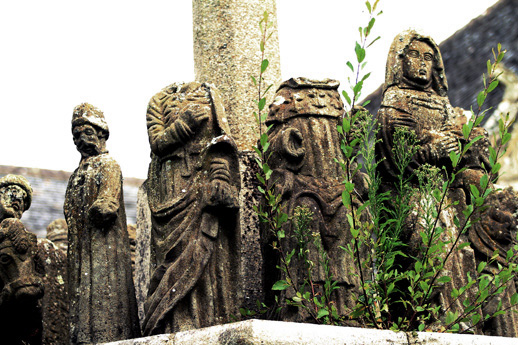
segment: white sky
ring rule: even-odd
[[[73,107],[83,102],[89,102],[104,111],[110,130],[108,149],[121,166],[124,176],[145,178],[149,161],[149,148],[145,123],[146,106],[151,96],[170,83],[194,80],[192,41],[192,6],[189,0],[108,1],[84,0],[0,1],[0,165],[8,165],[72,171],[77,167],[80,157],[72,141],[70,126]],[[293,77],[332,78],[341,80],[344,89],[347,75],[346,61],[355,61],[354,43],[358,38],[358,26],[366,24],[368,18],[363,0],[277,0],[282,76],[283,80]],[[386,56],[393,37],[405,29],[414,28],[431,35],[438,44],[494,4],[497,0],[381,0],[379,6],[384,13],[378,18],[373,30],[373,37],[382,36],[367,52],[367,71],[373,71],[365,86],[363,96],[368,95],[383,82]],[[482,74],[485,66],[478,66]]]

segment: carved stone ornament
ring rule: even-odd
[[[129,242],[127,230],[122,188],[122,174],[119,166],[106,149],[106,141],[109,135],[109,130],[102,111],[84,102],[74,109],[72,124],[73,141],[81,155],[79,166],[70,177],[65,197],[64,210],[69,232],[68,239],[68,290],[70,301],[70,341],[74,344],[99,343],[138,337],[140,333],[131,267]]]
[[[284,212],[293,217],[300,206],[310,211],[313,219],[309,226],[308,235],[309,260],[313,262],[312,275],[316,290],[321,292],[325,279],[325,271],[321,263],[320,247],[328,258],[332,276],[340,288],[333,292],[332,299],[339,314],[344,315],[354,306],[353,296],[358,293],[359,283],[355,275],[356,271],[353,260],[340,246],[347,246],[351,239],[351,235],[347,221],[347,208],[342,204],[343,178],[343,171],[335,159],[343,159],[343,154],[340,148],[340,141],[336,127],[342,120],[344,109],[338,90],[339,83],[335,80],[312,80],[304,78],[295,78],[283,82],[278,89],[267,118],[266,125],[272,126],[268,134],[270,143],[268,163],[273,171],[270,181],[276,192],[282,195],[281,203]],[[271,289],[273,284],[280,279],[287,279],[276,266],[280,265],[280,257],[277,250],[272,249],[272,244],[276,240],[268,229],[262,229],[263,252],[265,263],[265,290],[268,302],[273,303],[274,295]],[[291,287],[280,293],[279,299],[282,307],[280,319],[292,321],[307,321],[311,318],[304,309],[287,306],[285,300],[294,296],[295,292]],[[301,259],[294,255],[290,264],[291,277],[299,286],[307,277],[307,272]],[[286,254],[297,248],[298,239],[291,222],[284,224],[285,237],[281,244]],[[358,173],[354,181],[361,191],[364,182],[362,173]],[[359,206],[361,195],[355,195],[352,202]]]
[[[151,160],[147,182],[148,197],[152,220],[151,249],[151,278],[148,295],[145,305],[145,316],[143,331],[145,335],[169,333],[219,324],[231,321],[231,315],[237,315],[240,297],[239,276],[239,261],[238,196],[240,181],[236,146],[228,135],[229,131],[224,109],[217,90],[211,84],[190,83],[169,85],[150,99],[147,114],[147,125],[151,151]]]

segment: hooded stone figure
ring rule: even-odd
[[[447,96],[448,87],[442,59],[438,45],[429,37],[421,35],[410,29],[398,35],[392,43],[387,62],[382,104],[378,113],[378,121],[380,128],[378,139],[383,139],[376,147],[378,157],[384,158],[380,165],[383,179],[388,182],[395,182],[396,166],[393,152],[393,135],[397,127],[405,127],[415,132],[420,149],[407,168],[408,177],[423,164],[439,167],[445,166],[450,172],[452,168],[449,156],[450,151],[458,152],[458,141],[466,143],[462,135],[462,126],[467,120],[463,109],[452,107]],[[484,173],[484,166],[489,167],[488,152],[487,147],[489,143],[485,129],[475,128],[472,133],[470,139],[482,134],[482,140],[477,141],[467,153],[461,163],[469,169],[457,179],[457,186],[461,185],[469,192],[468,183],[474,181]]]
[[[68,288],[70,303],[70,339],[73,344],[101,343],[138,337],[140,333],[134,287],[132,278],[129,243],[123,198],[122,177],[120,168],[116,161],[108,155],[106,144],[109,134],[109,130],[103,114],[100,110],[87,103],[83,103],[74,109],[72,120],[72,130],[74,142],[81,155],[79,166],[70,177],[65,197],[64,212],[68,227]]]
[[[271,127],[268,134],[270,143],[268,163],[273,172],[269,182],[276,192],[281,195],[281,204],[284,212],[293,217],[300,206],[312,212],[312,220],[309,225],[307,242],[309,251],[309,260],[314,263],[311,273],[315,289],[321,294],[326,277],[325,268],[321,265],[322,257],[318,247],[322,249],[329,261],[330,273],[339,288],[332,293],[331,299],[339,315],[347,315],[354,306],[354,298],[360,291],[354,262],[347,252],[339,247],[347,247],[351,239],[351,235],[347,221],[347,208],[342,204],[343,178],[343,171],[335,159],[342,160],[344,156],[340,147],[340,139],[336,127],[342,120],[345,111],[338,90],[339,83],[335,80],[312,80],[305,78],[293,78],[282,83],[277,90],[275,98],[269,109],[266,125]],[[263,229],[262,236],[265,265],[265,288],[268,302],[273,304],[275,295],[271,286],[277,281],[287,277],[277,268],[281,263],[278,251],[272,249],[273,242],[277,241],[267,229]],[[295,291],[290,288],[281,292],[278,299],[283,307],[280,313],[280,319],[290,321],[310,321],[311,317],[304,309],[285,305],[285,299],[295,297]],[[307,270],[304,265],[304,261],[294,254],[290,264],[290,276],[297,285],[302,285],[307,276]],[[281,240],[284,251],[288,253],[297,248],[298,239],[292,222],[286,222],[283,228],[286,236]],[[356,208],[360,205],[365,189],[364,173],[358,172],[354,178],[356,189],[353,201]]]
[[[210,84],[190,83],[169,85],[150,99],[146,117],[151,153],[151,161],[146,185],[152,222],[151,239],[151,279],[145,307],[145,317],[143,329],[145,335],[168,333],[220,324],[231,321],[231,315],[237,315],[240,301],[239,274],[239,231],[237,223],[238,197],[240,182],[236,145],[228,135],[229,131],[224,109],[217,90]]]
[[[459,152],[458,142],[467,143],[462,134],[462,125],[467,122],[462,109],[452,107],[447,96],[448,87],[442,59],[438,46],[431,38],[410,30],[397,35],[392,44],[388,55],[382,103],[378,113],[378,127],[376,153],[379,164],[378,171],[383,182],[382,189],[395,192],[394,184],[397,180],[397,158],[393,150],[395,146],[394,134],[398,128],[404,128],[415,133],[418,149],[404,172],[405,178],[411,178],[412,187],[419,187],[417,171],[421,169],[452,172],[453,168],[450,158],[450,152]],[[442,240],[446,242],[446,250],[450,249],[460,230],[454,223],[454,216],[458,217],[461,223],[465,220],[462,212],[470,202],[470,184],[480,187],[480,179],[489,165],[488,158],[488,138],[484,129],[475,127],[470,136],[470,140],[480,135],[481,137],[466,153],[459,166],[467,169],[459,173],[447,193],[444,205],[458,204],[452,208],[443,207],[438,223],[444,230]],[[445,285],[436,296],[437,302],[447,309],[462,311],[463,307],[459,300],[451,298],[452,289],[461,287],[467,284],[466,275],[469,271],[472,277],[476,277],[476,267],[473,249],[468,246],[452,252],[444,268],[445,275],[452,277],[452,282]],[[414,205],[407,219],[400,239],[409,246],[403,250],[412,257],[420,257],[426,250],[420,235],[424,228],[423,212],[422,207],[424,200],[435,202],[430,195],[424,195],[416,192],[409,204]],[[463,233],[458,244],[467,242],[467,237]],[[466,296],[475,298],[475,291],[466,291]],[[409,259],[403,265],[412,265],[413,261]],[[438,177],[443,178],[440,172]]]

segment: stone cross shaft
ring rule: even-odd
[[[266,85],[273,84],[273,90],[269,92],[266,105],[271,103],[275,89],[279,85],[281,80],[279,50],[279,42],[277,32],[276,5],[274,0],[193,0],[193,31],[195,79],[199,82],[208,82],[213,84],[220,90],[226,110],[232,136],[236,142],[240,151],[251,150],[253,145],[257,145],[258,135],[257,126],[253,113],[257,107],[253,101],[258,99],[257,89],[253,84],[250,75],[259,76],[261,61],[260,43],[261,33],[259,26],[259,22],[265,10],[270,12],[270,17],[274,24],[273,34],[266,44],[265,56],[269,61],[269,66],[265,74]]]

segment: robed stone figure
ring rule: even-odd
[[[377,117],[379,129],[377,134],[376,153],[379,164],[378,171],[383,182],[382,187],[385,191],[395,192],[398,171],[396,157],[394,153],[396,128],[404,128],[415,133],[418,149],[405,170],[405,178],[409,178],[413,187],[418,187],[417,170],[438,169],[441,180],[447,177],[441,175],[445,170],[450,174],[454,170],[450,158],[450,152],[459,152],[458,142],[467,143],[462,134],[462,126],[467,120],[462,109],[452,107],[447,94],[448,87],[442,59],[438,46],[431,38],[410,30],[401,33],[396,36],[389,51],[382,102]],[[443,207],[437,224],[446,230],[441,239],[446,242],[446,249],[450,250],[461,229],[454,225],[454,217],[458,217],[462,224],[464,217],[462,212],[470,202],[470,184],[480,187],[480,179],[489,165],[487,147],[489,143],[486,131],[479,127],[475,127],[469,139],[482,136],[466,153],[458,166],[467,168],[457,175],[456,179],[447,192],[444,205],[455,205],[449,208]],[[464,307],[459,300],[451,297],[451,291],[466,285],[468,281],[466,274],[476,277],[476,263],[473,249],[468,246],[458,250],[454,249],[446,262],[443,273],[453,278],[451,282],[444,285],[436,296],[435,302],[443,306],[444,310],[452,310],[463,311]],[[410,202],[414,206],[408,217],[400,238],[407,246],[403,249],[410,257],[419,258],[427,251],[420,234],[424,229],[423,211],[421,207],[427,198],[435,202],[430,195],[424,195],[416,192]],[[476,299],[476,291],[469,290],[465,293],[468,298]],[[458,245],[468,241],[466,234],[461,234]],[[403,269],[409,265],[413,265],[413,261],[409,259],[402,263]]]
[[[220,324],[231,321],[231,315],[237,315],[239,304],[239,235],[237,223],[238,195],[240,183],[236,146],[228,135],[229,129],[218,91],[211,85],[192,82],[183,84],[172,84],[153,96],[149,103],[146,119],[151,150],[151,161],[146,185],[152,221],[151,247],[151,279],[145,307],[145,316],[143,331],[145,335],[168,333]]]
[[[140,333],[136,301],[131,269],[130,252],[123,198],[122,177],[119,165],[108,153],[106,146],[109,130],[103,114],[100,110],[84,102],[74,109],[72,124],[73,141],[81,155],[79,166],[70,177],[65,197],[64,212],[69,231],[68,238],[68,281],[70,305],[70,337],[72,344],[101,343],[138,337]]]
[[[352,238],[347,218],[350,209],[343,205],[342,198],[344,172],[336,160],[344,159],[339,134],[336,128],[341,122],[345,112],[338,90],[339,84],[335,79],[313,80],[305,78],[292,78],[282,83],[277,90],[274,101],[270,106],[266,124],[269,128],[269,140],[271,144],[267,153],[269,157],[268,163],[273,172],[268,185],[281,197],[280,203],[285,213],[295,218],[301,207],[311,212],[312,220],[308,226],[307,251],[308,260],[312,262],[311,275],[311,291],[317,294],[323,294],[326,280],[326,269],[322,263],[324,254],[329,262],[328,280],[333,280],[338,288],[333,291],[330,298],[339,315],[348,315],[354,307],[355,299],[360,293],[360,285],[357,268],[352,256],[340,247],[347,247]],[[286,237],[279,240],[269,229],[262,229],[261,233],[264,262],[266,302],[272,305],[276,297],[282,307],[278,317],[285,321],[305,322],[314,321],[304,308],[287,305],[286,300],[294,297],[297,291],[291,287],[277,295],[272,290],[272,285],[277,281],[287,279],[287,275],[278,268],[282,263],[279,251],[272,249],[278,241],[286,254],[297,250],[299,241],[293,222],[289,221],[282,226]],[[305,261],[295,254],[289,263],[290,277],[296,286],[302,286],[309,277]],[[365,175],[358,171],[353,178],[356,189],[352,196],[353,205],[357,210],[366,196]],[[350,321],[345,321],[346,325],[353,325]]]

